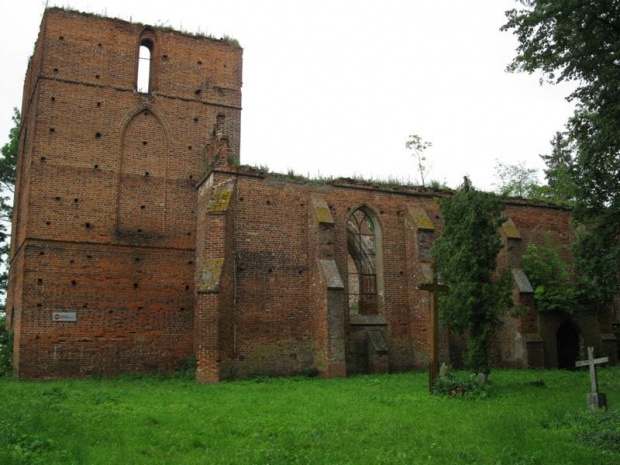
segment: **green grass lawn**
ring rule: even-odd
[[[608,395],[609,411],[606,415],[587,413],[585,399],[590,386],[588,372],[498,370],[491,373],[492,395],[486,398],[428,396],[427,375],[423,372],[329,380],[296,378],[266,379],[203,385],[188,380],[151,378],[104,380],[76,380],[38,383],[0,380],[0,463],[83,464],[213,464],[226,463],[277,464],[300,463],[390,463],[595,464],[620,463],[620,367],[599,369],[600,390]],[[544,386],[533,384],[542,379]]]

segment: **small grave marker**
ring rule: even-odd
[[[608,357],[605,357],[594,359],[594,347],[588,347],[588,360],[577,361],[575,365],[577,367],[589,366],[592,393],[586,395],[587,404],[590,409],[591,410],[595,411],[602,407],[607,409],[606,394],[598,392],[598,383],[596,369],[596,365],[609,362]]]

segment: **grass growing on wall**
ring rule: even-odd
[[[300,378],[262,379],[206,385],[179,379],[160,380],[155,378],[45,382],[37,383],[0,380],[0,463],[124,464],[311,463],[542,463],[620,463],[620,430],[620,367],[599,370],[601,390],[608,395],[610,410],[605,416],[586,412],[585,396],[590,386],[587,372],[498,370],[492,373],[490,398],[428,396],[426,372],[330,380]]]

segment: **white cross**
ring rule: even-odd
[[[609,361],[608,357],[605,357],[594,359],[594,347],[588,347],[588,360],[577,361],[575,365],[576,367],[589,366],[590,372],[590,376],[592,389],[592,393],[598,393],[598,384],[596,372],[596,365],[599,364],[606,363]]]

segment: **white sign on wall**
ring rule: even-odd
[[[52,312],[52,320],[55,322],[73,322],[77,321],[77,312],[59,311],[55,312]]]

